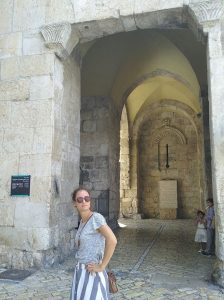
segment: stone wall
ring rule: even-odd
[[[50,252],[53,247],[63,243],[56,240],[62,238],[63,233],[68,232],[69,223],[63,228],[62,215],[55,210],[64,208],[63,213],[70,220],[69,193],[72,185],[78,185],[78,140],[79,117],[68,122],[74,130],[65,130],[66,138],[62,129],[65,123],[55,126],[54,122],[57,99],[64,99],[59,106],[58,115],[68,118],[70,107],[62,108],[63,104],[74,98],[78,108],[80,81],[76,72],[74,85],[70,83],[65,89],[68,95],[61,93],[64,87],[63,72],[65,68],[65,77],[68,81],[71,67],[62,66],[57,57],[66,59],[80,38],[81,42],[88,41],[114,33],[147,28],[177,28],[187,24],[194,32],[197,38],[205,41],[204,34],[208,36],[208,80],[209,92],[211,145],[212,151],[213,193],[215,204],[217,233],[216,237],[217,253],[220,263],[217,269],[219,284],[224,285],[223,269],[224,252],[223,239],[224,233],[223,216],[223,119],[222,104],[224,93],[222,85],[224,48],[223,37],[223,0],[201,1],[192,0],[158,1],[145,1],[137,2],[133,0],[119,1],[93,1],[87,6],[84,0],[75,1],[65,0],[50,1],[46,0],[35,1],[31,0],[1,0],[0,5],[0,154],[1,177],[0,186],[1,190],[0,197],[0,254],[0,262],[4,262],[9,266],[24,267],[37,264],[42,264],[45,260],[44,251]],[[85,156],[101,156],[106,160],[100,158],[100,164],[111,165],[111,174],[107,172],[105,181],[97,191],[103,191],[111,189],[112,199],[116,198],[114,192],[119,176],[113,179],[112,188],[109,181],[117,172],[117,166],[115,162],[118,157],[118,152],[108,140],[106,146],[102,141],[99,155],[95,145],[90,154],[86,151]],[[18,173],[31,174],[31,198],[10,198],[10,176]],[[58,23],[57,30],[49,31],[44,40],[40,33],[43,26]],[[57,139],[63,143],[62,158],[54,147]],[[116,148],[116,141],[120,131],[115,127],[116,133],[112,139]],[[75,163],[70,167],[71,160],[70,153],[75,152]],[[115,214],[116,206],[112,205],[111,214]],[[58,235],[55,223],[57,219],[59,219]],[[111,120],[110,125],[120,124]],[[56,128],[60,130],[60,134],[56,134]],[[63,27],[60,22],[67,23]],[[56,197],[66,197],[60,200]],[[75,65],[76,71],[80,68]],[[130,177],[135,181],[135,176]],[[66,236],[66,241],[71,237]],[[74,173],[71,173],[74,166]],[[136,160],[135,152],[133,156]]]
[[[72,56],[64,65],[55,55],[54,50],[45,47],[40,27],[46,24],[46,16],[48,16],[47,22],[57,21],[61,18],[69,19],[64,6],[59,9],[56,2],[52,5],[47,14],[47,6],[44,2],[36,4],[32,1],[14,1],[8,0],[0,3],[0,110],[0,157],[1,173],[5,175],[1,178],[0,213],[0,263],[19,268],[34,266],[50,265],[71,251],[74,228],[77,224],[77,216],[73,216],[70,193],[78,183],[79,177],[78,167],[79,161],[79,122],[80,82],[79,67]],[[31,175],[31,197],[10,197],[10,191],[11,175],[26,174]],[[56,11],[60,13],[60,17],[55,16]]]
[[[113,109],[111,99],[108,97],[96,97],[82,97],[81,112],[81,156],[80,160],[81,174],[81,183],[91,191],[91,194],[95,201],[95,209],[102,213],[111,223],[115,224],[119,209],[118,204],[119,206],[119,170],[118,166],[119,144],[119,122],[117,112]]]
[[[134,213],[132,212],[134,211],[130,210],[129,204],[130,198],[125,198],[125,196],[130,188],[130,165],[129,138],[129,132],[127,114],[126,107],[123,108],[120,125],[121,129],[120,130],[120,203],[120,212],[122,216],[129,216],[127,215]],[[126,206],[125,202],[128,202],[128,207]]]
[[[178,202],[177,217],[182,218],[194,218],[197,210],[200,208],[200,191],[199,180],[200,176],[198,163],[202,158],[198,151],[198,141],[196,132],[194,127],[188,119],[174,110],[169,110],[164,107],[150,115],[148,120],[142,126],[139,135],[139,147],[138,151],[139,171],[139,184],[141,213],[148,217],[160,218],[159,197],[159,190],[158,185],[160,180],[177,180],[178,184]],[[167,146],[168,144],[168,166],[167,163]]]

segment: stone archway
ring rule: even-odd
[[[224,47],[223,42],[223,4],[221,0],[214,1],[186,1],[182,1],[172,4],[161,1],[147,1],[140,4],[131,1],[122,5],[116,1],[109,3],[92,1],[89,6],[85,8],[85,1],[79,3],[74,17],[65,15],[61,18],[56,14],[50,13],[42,31],[48,50],[44,49],[41,55],[47,51],[49,59],[46,69],[49,67],[47,78],[51,92],[52,102],[47,109],[37,110],[46,112],[45,120],[53,119],[48,136],[54,145],[44,159],[40,159],[38,151],[32,154],[38,168],[32,174],[39,184],[43,175],[38,171],[41,165],[44,169],[48,185],[49,195],[39,205],[40,211],[44,210],[44,224],[46,231],[46,241],[42,244],[42,237],[38,232],[39,226],[37,222],[33,231],[37,245],[28,243],[23,247],[31,252],[29,264],[47,264],[51,261],[50,257],[54,252],[54,257],[66,255],[71,249],[71,236],[73,216],[71,212],[66,219],[70,206],[70,198],[71,186],[78,180],[79,166],[79,155],[80,151],[79,138],[79,124],[80,84],[80,56],[78,44],[119,32],[150,28],[179,28],[187,25],[191,27],[198,39],[208,40],[208,64],[209,74],[208,79],[210,111],[210,127],[212,151],[213,177],[213,190],[217,219],[218,229],[216,233],[217,245],[218,269],[216,281],[223,285],[224,261],[223,241],[224,227],[222,223],[223,199],[223,171],[224,159],[222,154],[223,136],[223,121],[222,102],[224,95],[224,90],[219,86],[223,76]],[[26,70],[29,77],[36,76],[29,81],[23,78],[14,78],[12,82],[7,80],[3,81],[1,93],[4,96],[7,89],[6,101],[27,100],[31,94],[32,100],[42,82],[43,78],[35,78],[40,75],[30,70]],[[23,227],[23,235],[27,236],[29,232],[29,220],[24,218],[20,207],[7,204],[3,211],[10,212],[10,216],[16,214],[15,223],[13,217],[8,220],[4,219],[3,226],[8,226],[10,231],[17,232],[18,228]],[[22,32],[16,33],[23,27],[18,20],[11,22],[18,44],[22,43]],[[10,247],[6,246],[6,255],[19,252],[24,261],[24,250],[20,244],[19,251],[15,242]],[[14,115],[21,115],[27,104],[17,103],[14,107]],[[76,118],[71,115],[70,98],[74,100],[76,109]],[[23,57],[22,46],[17,46],[15,50],[16,55]],[[37,105],[39,109],[42,104],[28,103],[29,107],[35,111]],[[42,19],[35,24],[35,29],[46,20],[45,14]],[[26,121],[26,114],[21,121],[21,128],[16,128],[20,132]],[[60,194],[56,193],[53,186],[60,186]],[[10,132],[4,132],[4,139],[10,138]],[[35,203],[27,203],[27,208],[37,206]],[[4,50],[10,52],[10,48],[6,42]],[[52,25],[45,25],[63,20],[65,22]],[[8,190],[4,187],[4,194],[8,197]],[[25,75],[20,73],[23,68],[17,71],[20,77]],[[8,176],[3,182],[7,187]],[[6,30],[7,34],[12,31],[11,27]],[[26,161],[31,161],[30,157],[26,156]],[[67,224],[62,223],[64,219],[68,220]],[[14,159],[10,153],[7,158]],[[77,136],[71,139],[71,133]],[[50,168],[44,168],[47,162]],[[72,160],[74,168],[70,167]],[[6,230],[3,237],[8,235]],[[17,168],[21,167],[17,161]],[[58,58],[53,57],[54,52]],[[40,124],[45,124],[42,119]],[[60,220],[58,224],[55,219]],[[19,12],[22,7],[18,7]],[[63,62],[63,58],[68,60]],[[120,112],[122,107],[120,102]],[[16,228],[12,228],[15,224]]]
[[[151,154],[154,161],[149,174],[152,173],[150,178],[158,178],[154,185],[154,192],[156,191],[154,202],[155,200],[158,206],[158,194],[157,185],[159,180],[168,178],[171,179],[176,179],[178,178],[176,166],[172,166],[168,171],[165,167],[165,152],[162,154],[163,158],[160,163],[159,142],[165,137],[174,136],[177,144],[188,145],[189,152],[195,147],[195,161],[191,166],[197,167],[193,173],[198,174],[195,180],[197,183],[195,187],[196,194],[195,195],[195,207],[192,211],[185,214],[179,212],[179,217],[190,216],[193,218],[198,206],[199,207],[204,208],[204,200],[206,196],[206,193],[204,193],[205,187],[203,160],[203,145],[202,140],[203,136],[201,135],[202,129],[202,124],[201,119],[196,116],[195,112],[184,104],[179,104],[175,101],[166,99],[152,105],[140,113],[137,119],[131,136],[130,151],[131,155],[130,156],[130,177],[131,181],[129,191],[127,191],[131,196],[130,201],[130,208],[135,200],[135,206],[140,208],[136,213],[142,211],[141,202],[142,201],[140,192],[139,182],[143,183],[143,178],[139,181],[139,164],[143,158],[139,159],[139,140],[141,129],[143,125],[149,123],[150,116],[155,115],[157,120],[157,129],[150,120],[149,129],[151,125],[153,129],[146,134],[147,140],[146,148],[148,152],[146,160],[142,162],[142,166],[147,167]],[[163,124],[163,121],[173,117],[175,113],[180,116],[180,120],[181,124],[185,118],[189,126],[186,132],[187,140],[183,132],[187,129],[183,129],[187,126],[179,127],[178,123],[173,126]],[[180,168],[181,162],[177,163],[177,158],[173,157],[176,163]],[[191,193],[191,184],[188,189],[187,187],[183,188]],[[190,127],[193,135],[189,136],[189,132]],[[182,168],[190,165],[186,160],[186,166]],[[158,213],[150,215],[156,217]],[[166,109],[164,110],[164,104],[166,105]],[[188,156],[193,158],[193,154]],[[186,175],[182,175],[184,180]],[[187,173],[191,174],[190,169]],[[126,207],[128,204],[127,199],[126,201]],[[180,151],[187,152],[184,149]],[[190,146],[192,142],[194,146]]]

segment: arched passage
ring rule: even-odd
[[[98,206],[99,210],[107,214],[109,219],[115,219],[120,213],[127,216],[141,214],[141,195],[138,183],[144,171],[140,168],[141,162],[139,155],[139,131],[141,119],[146,119],[150,122],[150,116],[154,120],[152,111],[159,116],[162,112],[162,117],[157,116],[152,132],[158,122],[157,129],[161,126],[164,119],[171,118],[176,113],[177,124],[174,124],[173,131],[181,133],[175,136],[168,135],[161,141],[160,146],[169,138],[173,139],[173,144],[177,143],[182,131],[187,141],[186,146],[195,150],[185,150],[187,157],[190,151],[194,152],[196,156],[197,176],[196,182],[198,183],[194,197],[185,193],[186,203],[191,198],[190,203],[195,202],[190,212],[178,212],[178,217],[193,217],[195,209],[204,205],[204,180],[202,136],[203,127],[202,120],[196,116],[202,113],[200,94],[200,86],[205,79],[204,75],[197,66],[195,71],[192,66],[196,65],[196,59],[189,55],[189,48],[179,47],[181,37],[178,32],[176,37],[168,31],[150,30],[139,31],[119,34],[101,39],[87,46],[88,50],[83,61],[82,75],[81,146],[82,150],[81,161],[82,167],[86,173],[86,181],[95,191],[96,199],[103,204]],[[201,57],[205,57],[205,50],[186,29],[181,33],[186,35],[190,42],[194,44],[196,53],[201,51]],[[178,175],[172,175],[176,172],[170,168],[168,176],[158,176],[162,179],[169,178],[177,179]],[[120,130],[126,135],[124,140],[120,140],[120,165],[118,165]],[[188,168],[182,163],[182,177],[188,172]],[[158,166],[158,153],[153,155],[153,160]],[[162,104],[162,110],[156,112],[155,107]],[[106,161],[100,168],[96,161]],[[125,102],[126,113],[121,111]],[[119,199],[120,190],[121,204],[115,199]],[[175,126],[186,127],[181,129],[175,128]],[[176,104],[171,105],[167,99]],[[98,174],[104,174],[98,179]],[[171,132],[171,128],[164,132]],[[181,151],[181,145],[177,153]],[[153,216],[146,213],[145,216]],[[90,165],[87,160],[91,160]]]

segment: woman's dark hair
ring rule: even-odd
[[[72,201],[75,202],[76,200],[76,196],[79,191],[84,191],[82,190],[86,191],[90,196],[90,194],[89,190],[84,187],[81,186],[77,188],[73,191],[72,196]]]

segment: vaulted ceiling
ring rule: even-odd
[[[129,122],[130,126],[135,121],[138,111],[158,100],[165,99],[176,100],[188,105],[197,113],[201,112],[200,95],[200,88],[207,85],[206,54],[206,47],[196,40],[190,30],[186,29],[181,29],[177,30],[142,30],[109,36],[81,46],[81,50],[83,54],[82,75],[82,96],[88,96],[105,95],[111,96],[117,108],[121,110],[126,103]]]

